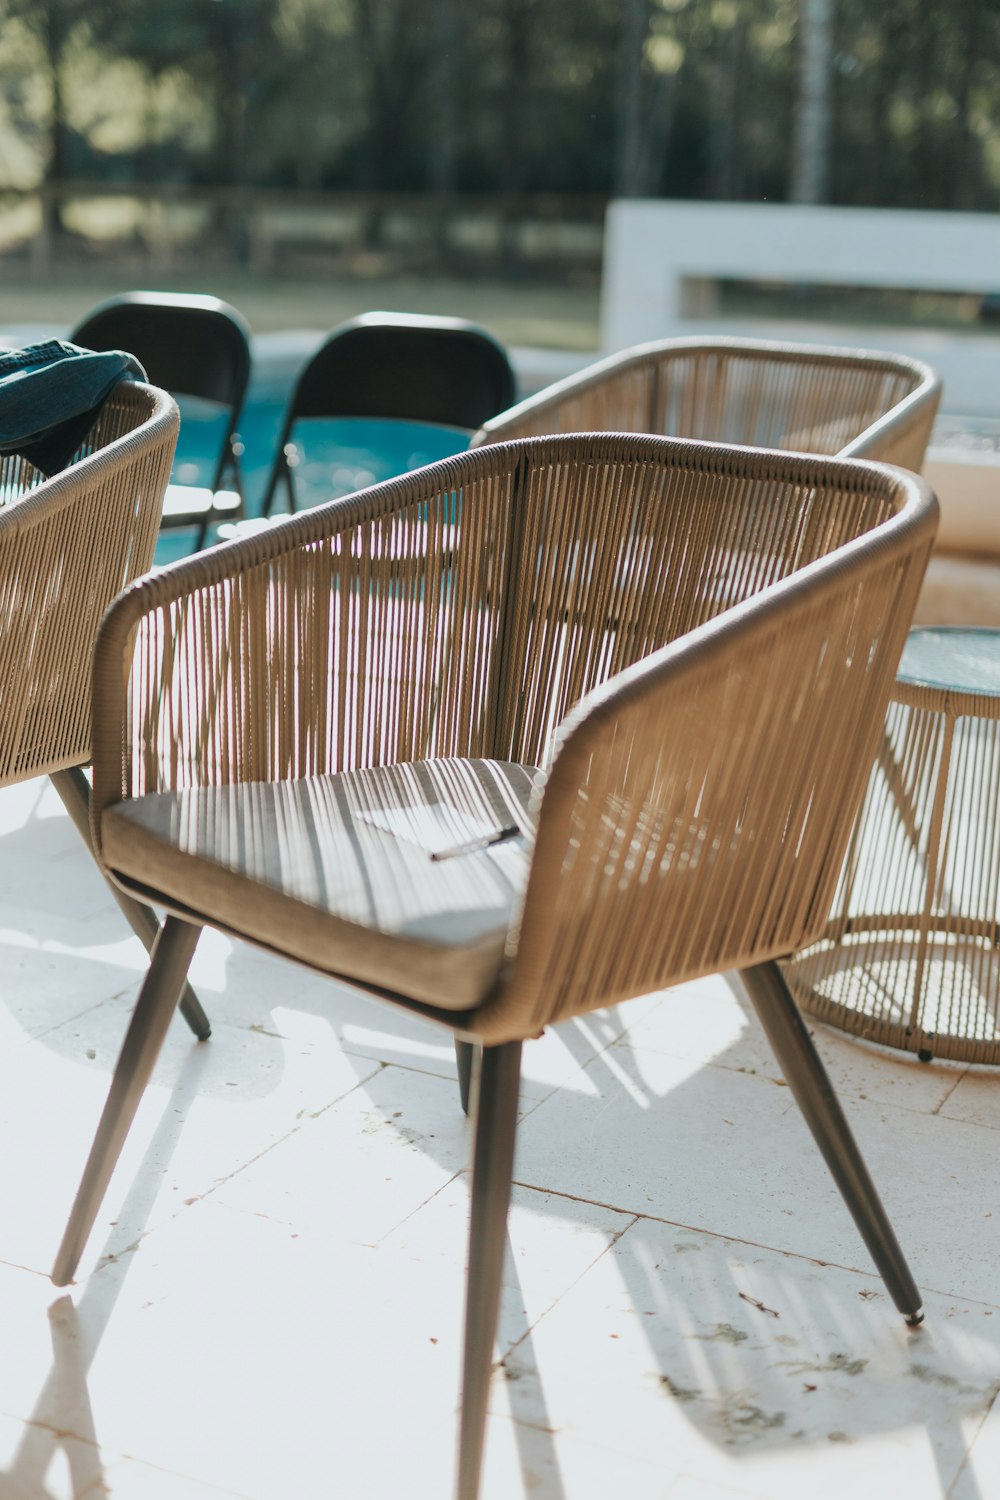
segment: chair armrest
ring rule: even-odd
[[[510,474],[493,449],[470,468],[453,459],[283,520],[276,525],[192,556],[136,583],[110,609],[98,638],[94,668],[94,821],[98,838],[102,809],[124,798],[180,787],[293,778],[446,753],[481,754],[492,642],[476,614],[501,589]],[[456,507],[479,502],[483,520],[462,549],[455,524]]]
[[[648,432],[876,460],[920,471],[941,393],[941,381],[927,365],[904,356],[755,340],[678,338],[639,345],[609,357],[546,388],[487,422],[473,437],[472,446],[549,433],[580,431]]]
[[[933,500],[928,497],[924,515],[897,527],[893,539],[865,537],[700,627],[632,667],[581,701],[563,724],[541,801],[531,870],[518,931],[511,937],[509,980],[474,1024],[488,1042],[534,1035],[547,1023],[707,974],[754,964],[790,952],[823,928],[852,824],[871,765],[912,610],[933,539]]]
[[[142,384],[121,385],[109,398],[80,455],[62,472],[47,480],[15,458],[8,458],[0,469],[0,489],[8,500],[0,509],[0,783],[87,762],[91,752],[91,658],[97,629],[109,602],[151,563],[178,426],[177,408],[167,394]]]

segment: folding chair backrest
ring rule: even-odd
[[[298,421],[319,418],[378,418],[451,427],[472,432],[486,420],[509,407],[515,395],[514,375],[504,347],[483,328],[461,319],[372,312],[337,327],[301,371],[289,402],[264,503],[264,514],[270,513],[277,484],[288,476],[286,449]]]
[[[153,292],[131,292],[109,300],[90,312],[69,337],[83,347],[103,350],[123,347],[141,361],[151,382],[174,394],[195,396],[239,409],[250,373],[249,331],[243,317],[230,305],[214,297],[176,295]]]
[[[224,301],[213,297],[136,291],[117,296],[95,308],[70,334],[71,341],[83,347],[99,350],[124,349],[137,357],[151,382],[175,396],[200,398],[225,408],[228,416],[220,429],[220,441],[210,485],[218,490],[232,458],[231,447],[249,380],[251,365],[249,330],[241,314]]]

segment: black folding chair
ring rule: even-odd
[[[242,447],[236,430],[250,374],[251,361],[248,325],[236,309],[216,297],[136,291],[119,295],[99,305],[71,332],[72,343],[95,350],[124,349],[137,356],[152,383],[178,397],[182,408],[182,425],[177,457],[164,502],[162,528],[197,527],[197,548],[204,546],[210,525],[217,521],[242,515],[244,501],[239,459]],[[207,486],[176,482],[187,460],[185,448],[184,398],[194,398],[211,404],[213,448]]]
[[[289,509],[298,508],[293,474],[299,455],[293,432],[299,422],[320,418],[381,418],[466,429],[472,434],[484,421],[511,406],[515,393],[515,377],[505,350],[495,338],[472,322],[451,318],[371,312],[349,321],[335,329],[301,371],[288,405],[263,503],[263,515],[271,514],[279,484],[287,488]]]

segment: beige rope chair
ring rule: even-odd
[[[135,383],[121,383],[109,397],[79,453],[63,471],[48,479],[16,454],[0,458],[0,786],[48,774],[90,850],[90,790],[83,768],[91,760],[91,673],[93,642],[103,613],[121,589],[149,568],[159,527],[160,509],[174,450],[178,423],[175,404],[161,390]],[[149,949],[160,929],[152,912],[112,884],[116,898],[134,929]],[[186,986],[181,1005],[192,1029],[203,1039],[210,1033],[207,1020],[193,993]]]
[[[554,1022],[716,970],[740,969],[784,1071],[897,1305],[910,1321],[920,1321],[920,1297],[805,1027],[773,961],[822,927],[935,529],[936,503],[918,479],[877,466],[645,437],[591,435],[488,446],[286,520],[261,534],[189,559],[131,586],[107,614],[95,653],[94,828],[104,866],[132,895],[164,903],[169,914],[132,1020],[52,1278],[70,1281],[156,1057],[203,922],[336,976],[483,1045],[476,1116],[459,1493],[477,1495],[511,1174],[522,1041]]]
[[[678,339],[644,344],[608,358],[542,391],[486,423],[474,437],[472,446],[534,435],[590,431],[645,432],[822,454],[872,458],[920,471],[940,396],[940,380],[926,364],[898,355],[752,340]]]

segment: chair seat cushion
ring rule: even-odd
[[[102,855],[114,872],[211,921],[323,970],[447,1009],[462,1010],[477,1006],[495,984],[502,964],[508,931],[527,881],[532,831],[528,805],[540,773],[533,768],[487,760],[440,759],[342,774],[156,793],[113,805],[102,815]]]

